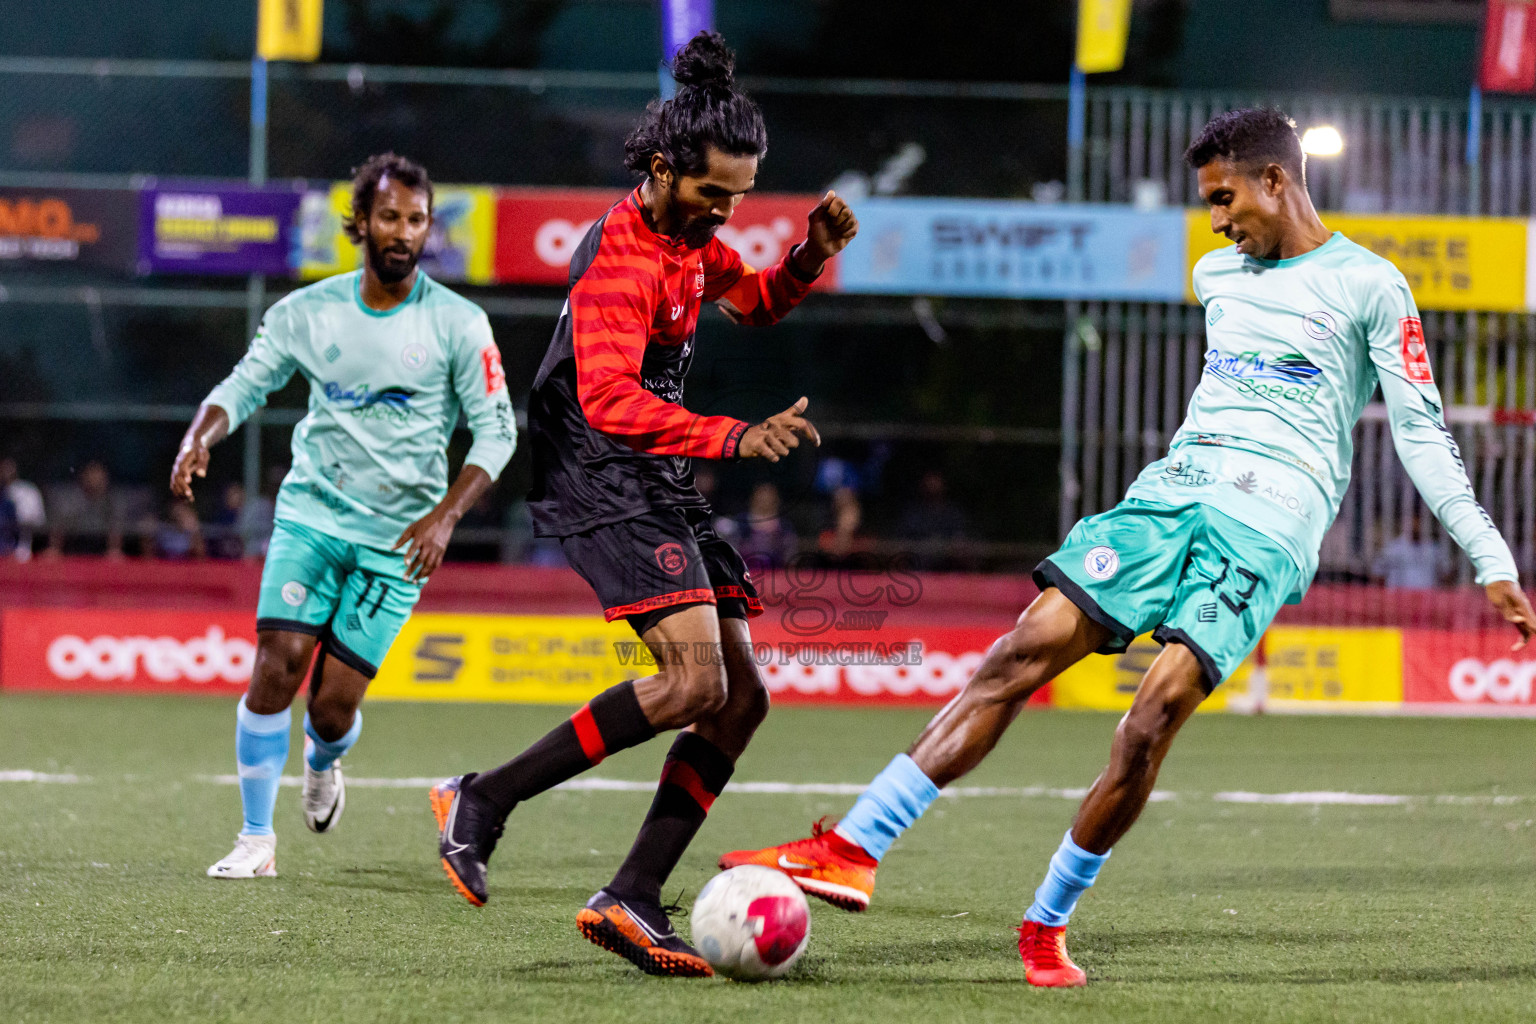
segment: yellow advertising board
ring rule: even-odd
[[[1270,703],[1303,702],[1310,704],[1399,704],[1403,701],[1402,634],[1398,629],[1273,626],[1266,635],[1267,692]]]
[[[1123,66],[1128,36],[1131,13],[1131,0],[1079,0],[1076,65],[1083,73],[1097,73],[1118,71]]]
[[[1404,273],[1420,309],[1501,312],[1525,311],[1527,307],[1527,220],[1511,218],[1471,218],[1444,216],[1357,216],[1325,212],[1321,216],[1330,229],[1341,231],[1352,240],[1391,261]],[[1186,217],[1188,262],[1190,271],[1201,256],[1230,244],[1223,236],[1211,233],[1209,211],[1189,210]],[[1186,279],[1187,299],[1195,301],[1191,282]]]
[[[656,670],[627,622],[608,623],[598,616],[525,616],[417,613],[407,622],[369,689],[370,700],[504,702],[578,704],[623,681],[651,674]]]
[[[258,15],[257,50],[259,56],[267,60],[313,61],[317,59],[321,49],[323,22],[323,0],[259,0]]]
[[[1089,710],[1125,711],[1130,708],[1141,679],[1162,648],[1149,634],[1136,638],[1126,651],[1116,655],[1091,655],[1063,673],[1051,685],[1051,703],[1052,707]],[[1233,692],[1246,693],[1252,660],[1244,662],[1229,680],[1216,690],[1198,709],[1204,712],[1226,710],[1228,696]]]
[[[433,278],[446,282],[489,284],[493,282],[494,236],[496,210],[495,191],[488,186],[434,185],[434,225],[420,266]],[[312,280],[358,269],[361,250],[348,239],[343,226],[351,211],[351,182],[335,182],[328,191],[306,193],[300,206],[300,276]]]

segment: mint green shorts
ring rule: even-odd
[[[297,632],[320,636],[327,652],[371,679],[409,617],[421,593],[421,583],[405,580],[405,560],[401,555],[333,537],[289,520],[278,519],[275,524],[264,567],[257,610],[257,629]]]
[[[1178,642],[1189,648],[1200,661],[1208,694],[1246,659],[1288,596],[1302,581],[1294,561],[1276,542],[1207,505],[1197,503],[1176,507],[1128,499],[1107,512],[1078,521],[1059,550],[1036,568],[1033,579],[1040,588],[1055,587],[1090,618],[1114,634],[1099,653],[1122,652],[1135,637],[1150,631],[1158,643]]]

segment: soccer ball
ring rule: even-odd
[[[766,867],[749,865],[737,867],[718,874],[705,885],[692,908],[691,921],[693,944],[718,973],[737,981],[759,981],[780,977],[792,967],[808,945],[810,923],[807,902],[799,887],[783,873]]]

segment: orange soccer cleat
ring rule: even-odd
[[[859,912],[866,910],[873,893],[877,861],[862,848],[819,822],[813,826],[812,837],[755,851],[736,851],[722,855],[718,866],[724,870],[744,865],[758,865],[773,868],[786,874],[806,892],[846,911]]]
[[[580,933],[594,944],[627,959],[644,972],[651,975],[679,977],[711,977],[714,972],[709,963],[676,934],[667,915],[667,909],[653,903],[619,898],[601,889],[579,913],[576,920]]]
[[[1047,926],[1025,919],[1019,928],[1019,949],[1024,964],[1027,983],[1039,987],[1080,987],[1086,985],[1086,974],[1068,955],[1065,942],[1065,926]]]

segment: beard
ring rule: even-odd
[[[686,219],[678,236],[688,248],[695,249],[703,249],[714,236],[724,222],[710,215],[698,215]],[[675,179],[669,187],[669,198],[675,208],[681,208],[681,200]]]
[[[398,243],[388,248],[380,248],[371,237],[366,240],[367,259],[369,265],[381,282],[388,284],[395,284],[407,279],[415,269],[421,255],[420,250],[412,251]]]

